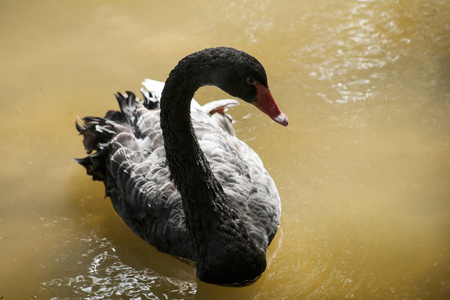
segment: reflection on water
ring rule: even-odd
[[[99,238],[94,231],[90,237],[77,240],[77,247],[89,249],[86,252],[81,254],[77,263],[79,266],[78,275],[73,277],[66,273],[60,278],[54,278],[48,281],[42,283],[41,289],[50,295],[62,295],[69,297],[97,299],[121,297],[143,297],[146,299],[181,299],[192,298],[196,291],[196,287],[195,280],[186,281],[178,279],[176,274],[170,274],[173,276],[167,277],[157,273],[142,265],[137,265],[132,263],[124,264],[116,253],[117,251],[106,238]]]
[[[362,0],[332,1],[296,1],[285,4],[273,0],[220,2],[196,0],[187,6],[166,1],[108,2],[59,2],[3,1],[0,15],[1,62],[0,77],[4,85],[0,103],[1,133],[0,270],[0,296],[4,299],[69,299],[74,298],[117,299],[446,299],[450,294],[450,201],[450,88],[450,4],[446,1],[376,1]],[[178,59],[195,50],[218,45],[234,46],[254,54],[266,67],[272,92],[281,108],[289,116],[290,126],[283,128],[245,104],[231,112],[236,120],[236,134],[257,151],[276,182],[282,198],[282,236],[278,235],[269,250],[270,264],[260,280],[248,287],[237,289],[213,286],[199,282],[192,267],[157,251],[132,234],[115,214],[100,184],[92,182],[70,158],[85,156],[74,126],[76,116],[101,115],[116,105],[112,94],[118,90],[139,90],[139,81],[148,76],[163,81]],[[222,91],[205,87],[195,97],[202,102],[225,96]]]

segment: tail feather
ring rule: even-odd
[[[84,158],[74,160],[81,165],[86,168],[87,174],[92,176],[94,181],[95,180],[101,181],[105,180],[106,176],[107,169],[106,164],[106,159],[108,155],[107,148],[105,148],[91,155]]]
[[[121,93],[116,93],[115,96],[117,100],[122,114],[127,120],[130,125],[134,125],[136,121],[135,113],[136,111],[136,102],[137,98],[136,98],[134,93],[127,91],[126,90],[126,95],[125,95]]]
[[[123,132],[131,134],[140,134],[135,131],[137,119],[137,108],[139,103],[144,104],[144,106],[154,108],[158,107],[158,101],[151,92],[144,90],[142,92],[145,99],[143,103],[131,92],[127,91],[126,94],[116,93],[115,96],[120,107],[120,111],[109,110],[104,117],[87,117],[80,119],[81,124],[77,121],[75,125],[80,135],[83,135],[83,143],[87,153],[89,156],[79,159],[74,160],[87,169],[87,174],[92,176],[94,180],[104,181],[106,185],[113,180],[107,180],[110,176],[107,167],[107,160],[109,156],[108,146],[115,136]]]
[[[94,150],[98,151],[101,150],[101,144],[107,143],[116,133],[115,129],[114,131],[115,122],[111,122],[110,120],[104,118],[94,117],[86,117],[82,119],[83,123],[84,124],[80,125],[76,122],[76,127],[80,134],[84,136],[83,143],[85,148],[88,154],[91,154]]]

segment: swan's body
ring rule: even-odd
[[[149,80],[144,81],[144,101],[140,101],[131,93],[116,95],[122,112],[109,111],[105,118],[84,118],[84,125],[76,127],[85,136],[84,144],[89,153],[96,150],[94,154],[78,161],[94,179],[104,181],[106,193],[110,197],[116,211],[124,221],[136,234],[161,251],[195,261],[198,277],[203,281],[219,284],[247,284],[259,277],[266,267],[265,253],[278,228],[280,217],[280,200],[276,187],[257,154],[244,143],[235,137],[230,119],[224,112],[228,106],[238,105],[235,100],[221,100],[201,106],[191,100],[196,90],[203,85],[215,85],[258,106],[278,122],[287,125],[287,119],[274,104],[256,103],[261,94],[270,101],[264,70],[259,79],[262,66],[252,56],[230,48],[214,48],[195,53],[183,59],[171,73],[165,84]],[[256,96],[228,87],[229,81],[240,77],[235,74],[226,80],[215,76],[226,69],[228,63],[245,69],[248,64],[256,64],[257,73],[243,74],[246,84],[257,92]],[[199,66],[203,72],[195,71]]]

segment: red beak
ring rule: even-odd
[[[280,111],[276,103],[271,94],[270,90],[260,83],[256,83],[255,85],[257,89],[257,93],[256,100],[251,104],[253,104],[266,114],[273,120],[278,123],[284,126],[288,126],[288,120],[287,116]]]

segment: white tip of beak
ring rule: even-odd
[[[287,126],[288,124],[288,120],[287,116],[283,113],[281,112],[279,115],[273,118],[274,121],[284,126]]]

